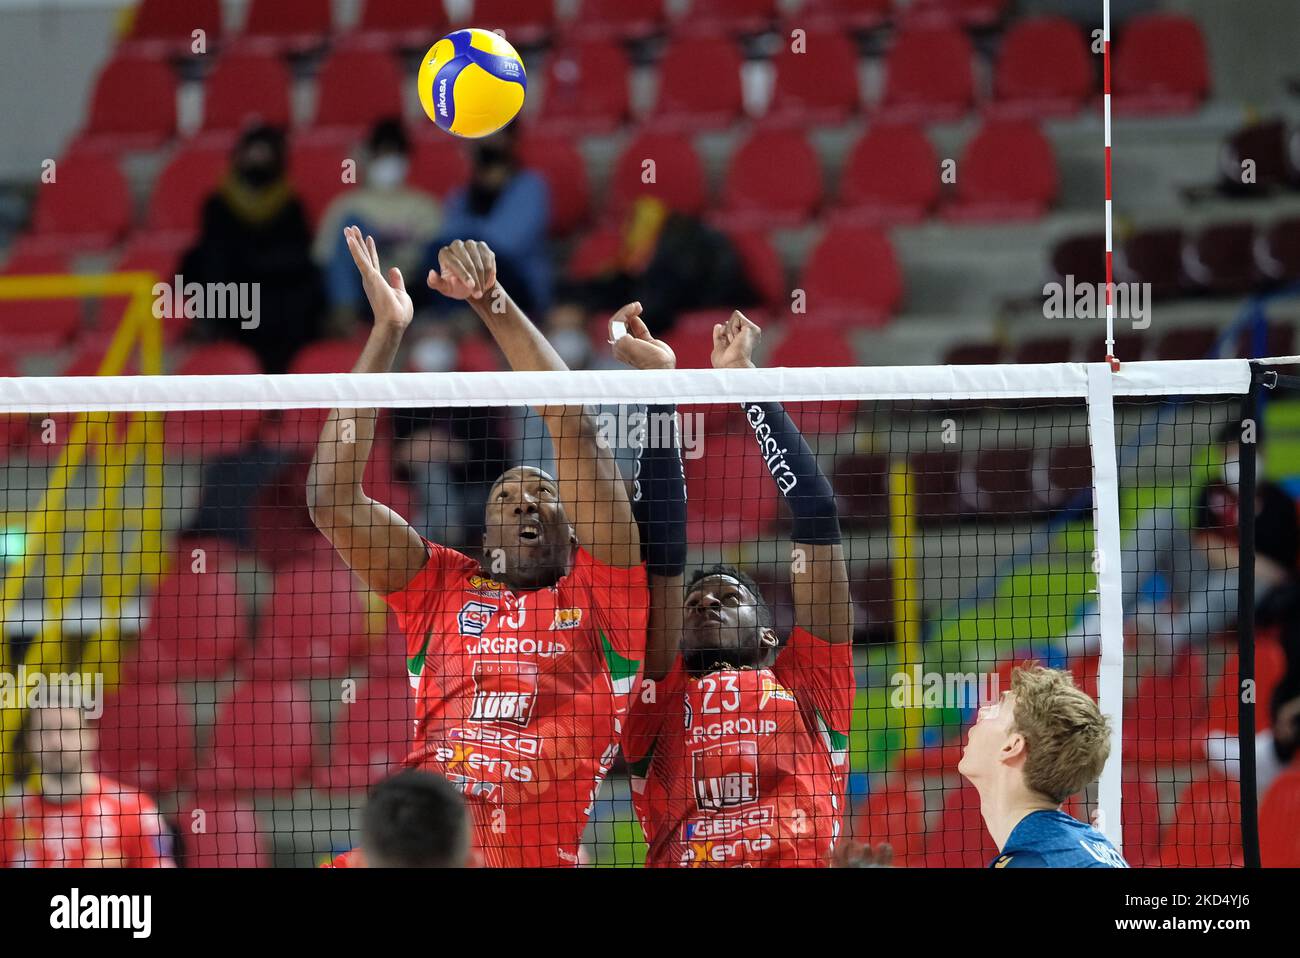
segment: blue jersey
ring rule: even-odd
[[[1074,868],[1129,868],[1120,854],[1101,832],[1059,810],[1041,810],[1029,814],[1016,825],[999,855],[991,864],[991,868],[1029,867]]]

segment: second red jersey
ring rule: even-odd
[[[649,846],[647,866],[821,866],[827,863],[842,820],[845,782],[843,774],[855,684],[849,644],[831,645],[796,627],[772,669],[720,670],[697,678],[685,675],[679,659],[673,671],[659,683],[646,682],[634,702],[623,746],[633,774],[633,797]]]
[[[481,574],[477,560],[430,542],[430,561],[406,588],[387,597],[407,638],[408,671],[416,699],[415,743],[407,763],[442,774],[466,795],[474,827],[474,841],[487,866],[577,865],[578,847],[596,792],[615,758],[629,701],[644,655],[648,600],[644,567],[621,569],[602,565],[583,549],[577,550],[571,571],[550,588],[518,593]]]

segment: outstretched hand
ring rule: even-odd
[[[382,271],[376,246],[372,236],[364,236],[357,226],[345,227],[344,232],[346,243],[361,276],[363,287],[375,318],[376,325],[390,326],[400,331],[409,326],[413,316],[413,306],[400,270],[395,267],[390,268],[386,274]]]
[[[427,277],[428,287],[452,299],[461,300],[480,300],[492,290],[496,283],[496,256],[486,242],[456,240],[440,249],[438,257],[439,268],[430,271]]]
[[[675,353],[666,343],[653,337],[641,317],[642,306],[638,301],[624,306],[610,318],[611,341],[615,358],[636,369],[675,369]],[[621,324],[626,333],[621,335],[617,327]]]
[[[714,325],[713,333],[713,345],[711,361],[714,368],[753,368],[752,355],[754,349],[761,337],[761,329],[739,311],[733,311],[727,322]]]
[[[864,844],[842,837],[836,844],[831,861],[831,868],[857,868],[892,867],[893,851],[891,844],[883,842],[873,847],[869,844]]]

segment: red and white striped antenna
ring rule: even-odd
[[[1106,360],[1114,371],[1118,371],[1120,364],[1114,349],[1114,319],[1115,313],[1113,271],[1113,218],[1111,118],[1112,112],[1111,89],[1111,55],[1110,0],[1103,0],[1103,82],[1105,157],[1105,241],[1106,271]]]

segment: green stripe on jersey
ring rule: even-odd
[[[426,635],[418,653],[407,660],[407,666],[409,677],[414,679],[419,677],[423,670],[429,645],[432,637],[432,629]]]
[[[598,629],[598,632],[605,658],[615,690],[621,694],[630,692],[637,673],[640,667],[640,661],[623,657],[614,649],[603,631]]]

